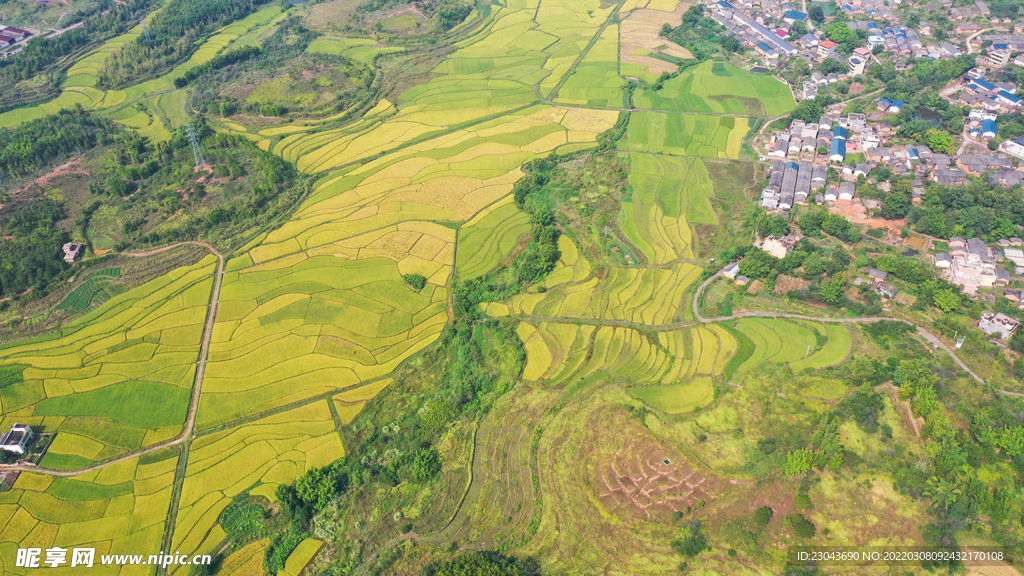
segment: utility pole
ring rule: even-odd
[[[810,347],[812,346],[808,345],[807,346],[807,351],[806,351],[804,360],[806,360],[809,355]]]
[[[190,141],[194,157],[196,167],[207,164],[204,158],[199,145],[197,136],[191,123],[186,126],[186,133]]]

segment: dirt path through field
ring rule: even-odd
[[[225,257],[208,243],[194,241],[177,243],[161,248],[142,252],[128,253],[121,253],[121,255],[131,257],[142,257],[154,255],[188,244],[203,246],[218,258],[218,263],[208,308],[207,319],[204,326],[195,378],[187,419],[181,433],[173,439],[136,450],[115,458],[83,468],[71,470],[58,470],[22,465],[0,467],[0,471],[25,471],[54,476],[65,477],[75,476],[94,471],[172,446],[181,444],[191,437],[194,431],[201,393],[218,306],[220,292],[224,274]]]

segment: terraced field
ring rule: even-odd
[[[593,147],[599,135],[613,127],[627,103],[619,70],[618,15],[641,8],[673,12],[679,3],[663,0],[611,4],[593,0],[520,0],[491,7],[478,29],[432,70],[429,79],[344,124],[331,119],[252,129],[225,120],[217,129],[243,134],[317,178],[310,195],[287,223],[234,251],[221,277],[213,257],[120,295],[52,337],[4,347],[0,367],[21,370],[20,380],[0,389],[5,427],[16,421],[59,432],[38,473],[24,473],[10,492],[0,494],[4,556],[19,544],[44,546],[96,542],[98,550],[156,552],[162,545],[185,554],[212,552],[226,536],[217,518],[234,496],[245,493],[273,498],[276,487],[346,454],[337,430],[357,418],[364,405],[388,386],[397,367],[436,342],[448,321],[451,282],[485,275],[516,254],[530,228],[529,218],[512,203],[511,191],[524,163],[552,152],[567,153]],[[562,446],[587,463],[596,501],[626,518],[656,518],[722,495],[716,479],[685,463],[657,464],[672,448],[646,439],[604,400],[677,416],[711,404],[730,364],[742,360],[742,371],[764,360],[814,368],[840,360],[844,332],[784,321],[779,329],[751,319],[738,326],[756,345],[749,359],[731,330],[692,321],[689,290],[703,273],[693,243],[693,225],[717,226],[712,179],[702,158],[738,160],[750,123],[746,116],[718,116],[750,98],[776,98],[777,87],[726,66],[731,77],[706,78],[703,66],[689,73],[706,108],[690,109],[681,80],[645,101],[631,116],[621,153],[630,155],[633,196],[623,207],[619,222],[644,266],[597,266],[582,255],[569,232],[559,239],[560,261],[539,289],[485,307],[488,314],[516,319],[528,358],[523,377],[530,394],[503,398],[504,419],[483,421],[477,440],[489,446],[478,461],[495,475],[475,475],[466,506],[443,535],[505,542],[513,532],[537,537],[517,544],[556,564],[558,522],[574,518],[583,526],[605,526],[610,520],[570,498],[573,488],[554,479],[570,472],[556,456]],[[94,77],[107,56],[142,30],[114,39],[76,63],[58,100],[0,116],[2,127],[80,102],[158,141],[187,120],[185,91],[173,90],[173,79],[229,48],[253,44],[284,16],[274,5],[220,30],[188,61],[166,76],[117,92],[99,92]],[[365,40],[321,38],[309,50],[371,60],[382,48]],[[221,573],[242,575],[260,569],[265,540],[230,554]],[[94,303],[101,273],[60,304],[74,309]],[[319,546],[310,540],[289,559],[284,571],[296,575]],[[611,434],[610,421],[630,432],[589,456],[581,446]],[[649,485],[627,482],[630,470],[657,470],[670,479]],[[421,274],[428,280],[421,290],[412,289],[402,275]],[[560,391],[581,397],[554,411]],[[600,564],[589,561],[566,569],[592,573]],[[640,500],[641,491],[659,493],[653,506]],[[564,500],[557,512],[537,498]],[[652,555],[670,557],[668,541]],[[818,346],[817,333],[836,346]],[[602,423],[581,431],[578,422]]]
[[[70,549],[77,546],[96,548],[97,561],[102,554],[136,554],[142,551],[158,552],[164,529],[164,522],[170,502],[177,458],[171,452],[130,460],[69,479],[24,472],[19,477],[13,490],[3,493],[0,506],[0,523],[4,524],[0,536],[0,555],[4,560],[3,570],[8,573],[24,573],[13,566],[18,548],[37,547],[44,549],[55,547]],[[89,571],[98,574],[149,574],[149,566],[138,566],[122,569],[117,566],[101,566],[97,564]],[[55,574],[73,574],[82,570],[65,566],[49,570]]]
[[[202,437],[192,444],[188,468],[181,491],[172,547],[176,550],[192,550],[196,553],[209,553],[218,547],[227,534],[217,522],[223,511],[234,497],[244,492],[274,499],[274,491],[279,484],[289,484],[309,468],[323,466],[343,457],[345,453],[326,399]]]
[[[61,470],[81,467],[176,436],[184,423],[194,379],[200,338],[210,296],[215,260],[212,255],[195,266],[175,271],[162,278],[118,296],[99,309],[67,325],[58,335],[4,347],[0,366],[22,368],[20,381],[0,389],[4,419],[1,425],[9,428],[15,421],[59,432],[41,465]]]
[[[190,69],[209,61],[229,47],[248,44],[255,38],[255,33],[264,30],[282,14],[279,6],[269,6],[221,29],[205,41],[191,57],[166,75],[120,90],[97,90],[97,75],[107,58],[127,43],[144,33],[141,24],[125,34],[107,41],[99,48],[85,55],[68,70],[61,95],[54,100],[37,106],[9,111],[0,115],[0,127],[7,127],[55,113],[63,108],[71,108],[79,104],[88,109],[100,111],[106,116],[156,141],[169,139],[171,131],[186,123],[187,116],[185,108],[186,91],[174,88],[173,80],[182,76]]]

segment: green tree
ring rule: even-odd
[[[403,278],[407,284],[415,290],[419,291],[423,289],[425,286],[427,279],[426,277],[420,274],[404,274]]]
[[[315,468],[310,469],[296,481],[296,493],[305,502],[309,504],[316,510],[320,510],[341,492],[341,484],[338,475],[331,467]]]
[[[491,551],[465,553],[451,559],[430,565],[423,570],[423,576],[541,576],[541,571],[537,562],[531,558],[518,558]]]
[[[994,234],[1002,238],[1008,238],[1016,235],[1017,231],[1015,223],[1010,218],[1002,217],[997,217],[995,220],[995,225]]]
[[[826,75],[845,71],[847,67],[839,61],[832,58],[825,58],[820,65],[820,71]]]
[[[881,216],[886,219],[891,220],[902,219],[907,215],[912,206],[911,196],[902,190],[898,191],[894,190],[883,198],[881,209]]]
[[[811,469],[813,460],[813,455],[808,449],[800,449],[787,454],[786,461],[783,466],[783,473],[788,477],[795,477]]]
[[[834,305],[841,305],[845,300],[845,291],[846,279],[843,277],[838,277],[822,282],[819,287],[819,292],[824,302]]]
[[[837,43],[843,43],[857,37],[857,35],[855,31],[849,28],[845,22],[835,21],[825,27],[824,32],[829,39]]]
[[[933,300],[936,307],[945,312],[951,312],[959,308],[961,304],[961,297],[952,288],[935,293]]]
[[[941,153],[949,151],[952,143],[952,136],[948,133],[931,127],[924,135],[926,144],[934,151]]]
[[[799,514],[796,514],[787,518],[797,535],[806,538],[813,538],[816,534],[816,528],[814,524],[803,516]]]
[[[412,461],[411,470],[413,480],[418,483],[424,483],[428,482],[434,478],[441,472],[442,464],[440,455],[436,449],[432,447],[418,451]]]
[[[753,279],[757,279],[766,278],[772,275],[774,268],[779,260],[773,256],[762,250],[751,250],[739,264],[739,273]]]
[[[807,122],[814,122],[820,119],[824,111],[822,104],[816,99],[801,101],[796,107],[791,115],[791,119],[798,119]]]
[[[773,518],[774,512],[772,508],[767,506],[762,506],[755,511],[754,518],[754,522],[758,525],[763,527],[768,525]]]
[[[670,543],[675,551],[684,556],[695,557],[703,551],[712,549],[708,544],[706,535],[699,520],[693,520],[686,527],[687,532],[685,536]]]
[[[801,77],[809,75],[811,72],[811,68],[809,64],[804,60],[800,58],[792,59],[792,69],[796,75]]]
[[[911,401],[911,407],[915,415],[926,419],[940,408],[940,404],[936,393],[934,389],[930,387],[919,387],[916,391]]]
[[[808,13],[809,19],[816,25],[820,26],[825,20],[825,16],[823,8],[821,6],[813,5],[809,8]]]

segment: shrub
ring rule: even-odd
[[[695,520],[687,525],[687,533],[683,538],[675,540],[671,544],[674,550],[682,555],[689,557],[695,557],[703,551],[711,549],[707,542],[707,538],[702,529],[701,521]]]
[[[427,279],[425,276],[418,274],[404,274],[402,277],[409,286],[418,291],[422,290],[425,286]]]
[[[774,516],[774,512],[772,508],[767,506],[762,506],[755,511],[754,520],[756,524],[763,527],[768,525]]]
[[[806,538],[813,538],[816,534],[816,529],[815,525],[800,514],[796,514],[787,518],[797,535]]]
[[[809,497],[806,493],[801,493],[796,495],[794,499],[794,504],[796,508],[801,509],[808,509],[812,508],[812,504]]]

